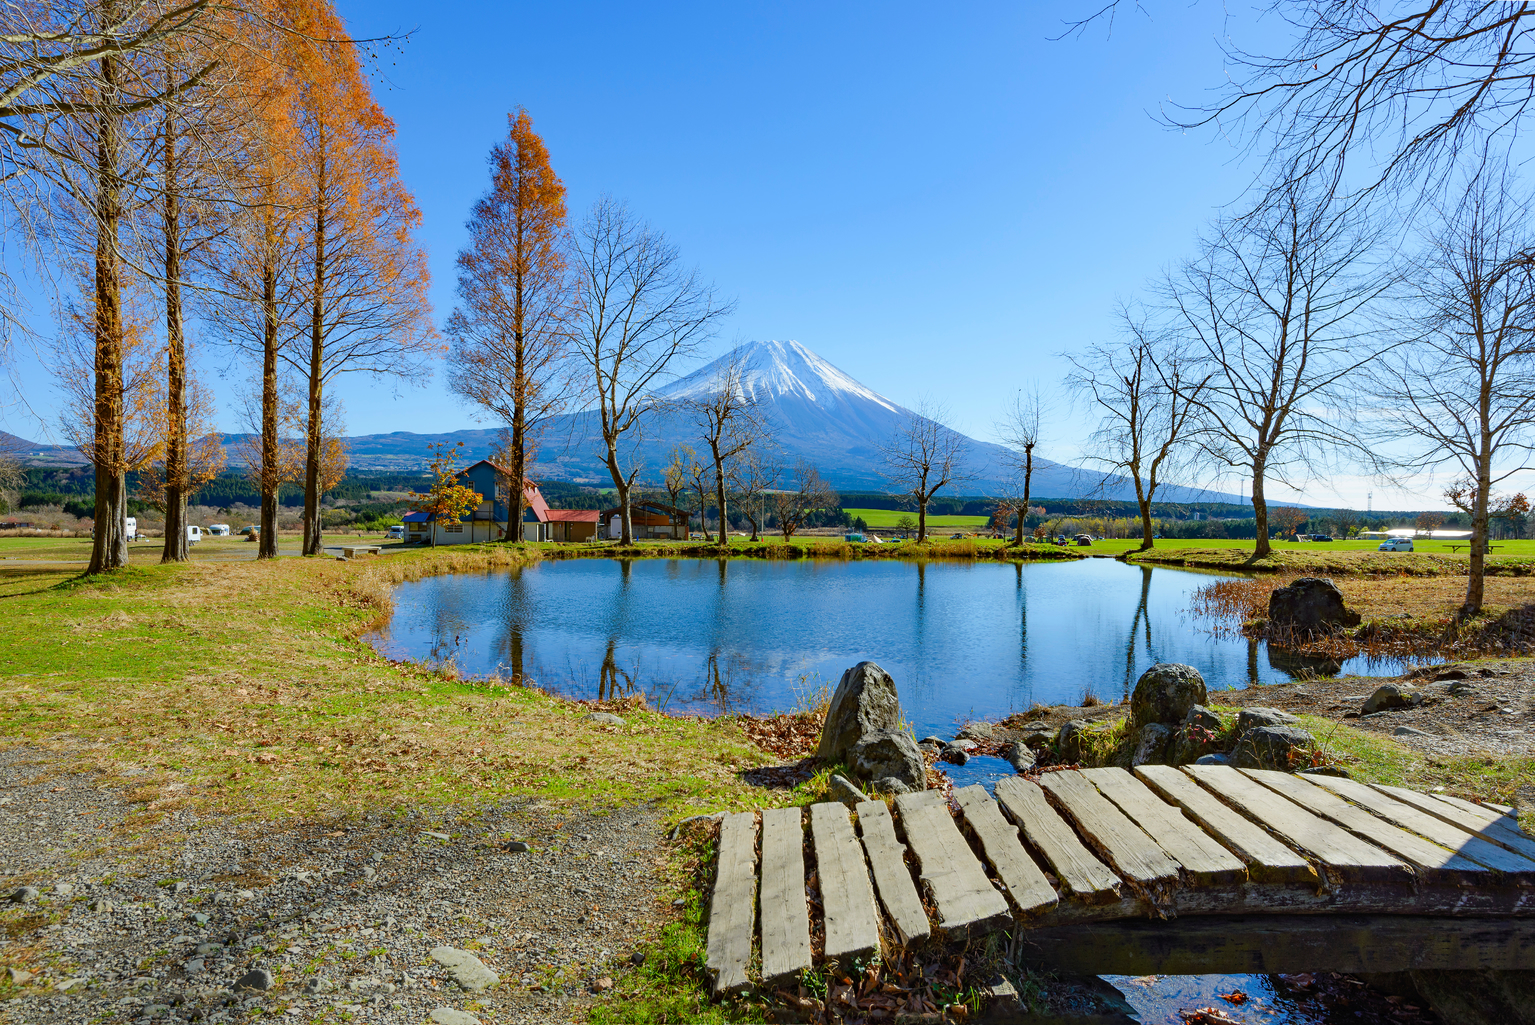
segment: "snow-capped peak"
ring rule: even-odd
[[[761,403],[794,396],[822,406],[849,400],[871,402],[897,413],[905,412],[897,404],[866,387],[798,342],[773,340],[747,343],[688,375],[658,390],[659,395],[672,401],[696,397],[718,387],[722,375],[732,359],[740,361],[742,370],[740,387],[744,393]]]

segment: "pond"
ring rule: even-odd
[[[553,559],[506,571],[439,576],[398,586],[392,620],[371,642],[389,657],[452,661],[468,676],[499,674],[577,698],[610,698],[643,692],[654,706],[674,713],[769,712],[793,708],[836,684],[843,670],[866,658],[877,662],[895,677],[906,714],[918,734],[950,735],[960,719],[1001,717],[1040,704],[1079,703],[1088,692],[1107,702],[1126,696],[1141,672],[1160,660],[1197,666],[1211,689],[1279,681],[1304,672],[1339,668],[1300,659],[1239,635],[1217,633],[1190,613],[1192,591],[1218,577],[1174,568],[1129,565],[1106,559],[1028,564],[973,562],[655,559],[635,560]],[[1402,666],[1358,658],[1340,667],[1354,673],[1396,673]]]

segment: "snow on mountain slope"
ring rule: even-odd
[[[841,402],[869,402],[898,414],[904,414],[904,410],[890,400],[866,387],[796,341],[775,341],[750,342],[687,376],[657,390],[657,394],[668,400],[681,401],[701,396],[715,389],[731,361],[738,361],[742,369],[740,391],[761,404],[792,398],[828,406]]]

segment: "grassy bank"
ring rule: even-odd
[[[1463,543],[1453,552],[1451,542],[1417,542],[1413,553],[1378,552],[1378,541],[1357,541],[1326,543],[1273,542],[1273,551],[1262,559],[1254,559],[1252,540],[1226,542],[1159,540],[1151,551],[1138,552],[1139,543],[1130,541],[1095,542],[1092,550],[1125,556],[1132,562],[1236,572],[1289,572],[1329,576],[1375,575],[1464,576],[1469,572],[1469,556]],[[1487,559],[1487,575],[1521,577],[1535,575],[1535,541],[1500,542]]]
[[[1086,552],[1049,545],[1028,544],[1017,548],[1002,540],[973,538],[957,539],[934,539],[924,542],[847,542],[841,538],[809,537],[786,543],[776,536],[764,535],[761,541],[751,542],[748,538],[732,536],[724,549],[716,542],[692,541],[642,541],[626,547],[616,542],[575,543],[552,543],[533,546],[546,558],[612,557],[751,558],[774,560],[819,559],[848,560],[875,559],[915,559],[991,560],[1013,562],[1074,560],[1085,556]]]
[[[367,807],[474,805],[514,793],[596,807],[656,801],[677,812],[752,805],[755,791],[738,780],[737,771],[771,760],[727,722],[673,719],[638,708],[625,709],[622,728],[586,722],[585,708],[535,691],[459,681],[453,669],[390,663],[359,638],[388,612],[388,588],[402,580],[447,571],[485,570],[537,556],[504,548],[485,552],[445,549],[365,562],[305,559],[132,568],[104,578],[82,579],[69,570],[0,566],[0,611],[9,625],[0,641],[0,743],[54,749],[128,787],[145,823],[178,806],[259,818],[353,814]]]

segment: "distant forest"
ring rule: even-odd
[[[1152,512],[1164,536],[1174,538],[1253,538],[1256,525],[1249,504],[1209,503],[1153,503]],[[28,468],[27,484],[18,497],[18,510],[55,506],[70,514],[83,517],[93,515],[94,475],[89,468]],[[333,505],[363,506],[355,511],[369,519],[409,506],[407,501],[373,499],[375,492],[401,493],[426,486],[426,479],[418,472],[350,474],[324,496]],[[1030,527],[1064,520],[1125,519],[1139,516],[1134,502],[1043,497],[1031,501]],[[259,505],[260,494],[243,472],[229,471],[210,482],[190,497],[189,504],[218,508]],[[609,491],[560,481],[543,481],[539,487],[551,508],[602,509],[614,501]],[[937,497],[929,503],[928,515],[991,516],[995,510],[995,500],[984,496]],[[842,491],[839,508],[901,510],[914,508],[910,502],[883,492]],[[1414,524],[1418,511],[1394,510],[1351,514],[1364,530]],[[1308,524],[1312,530],[1326,530],[1336,513],[1326,509],[1311,509]],[[302,506],[302,487],[288,484],[280,490],[280,504],[290,507]],[[1469,518],[1462,514],[1444,515],[1442,527],[1469,529]],[[136,500],[130,502],[130,515],[148,507]],[[833,514],[829,521],[846,519]]]

